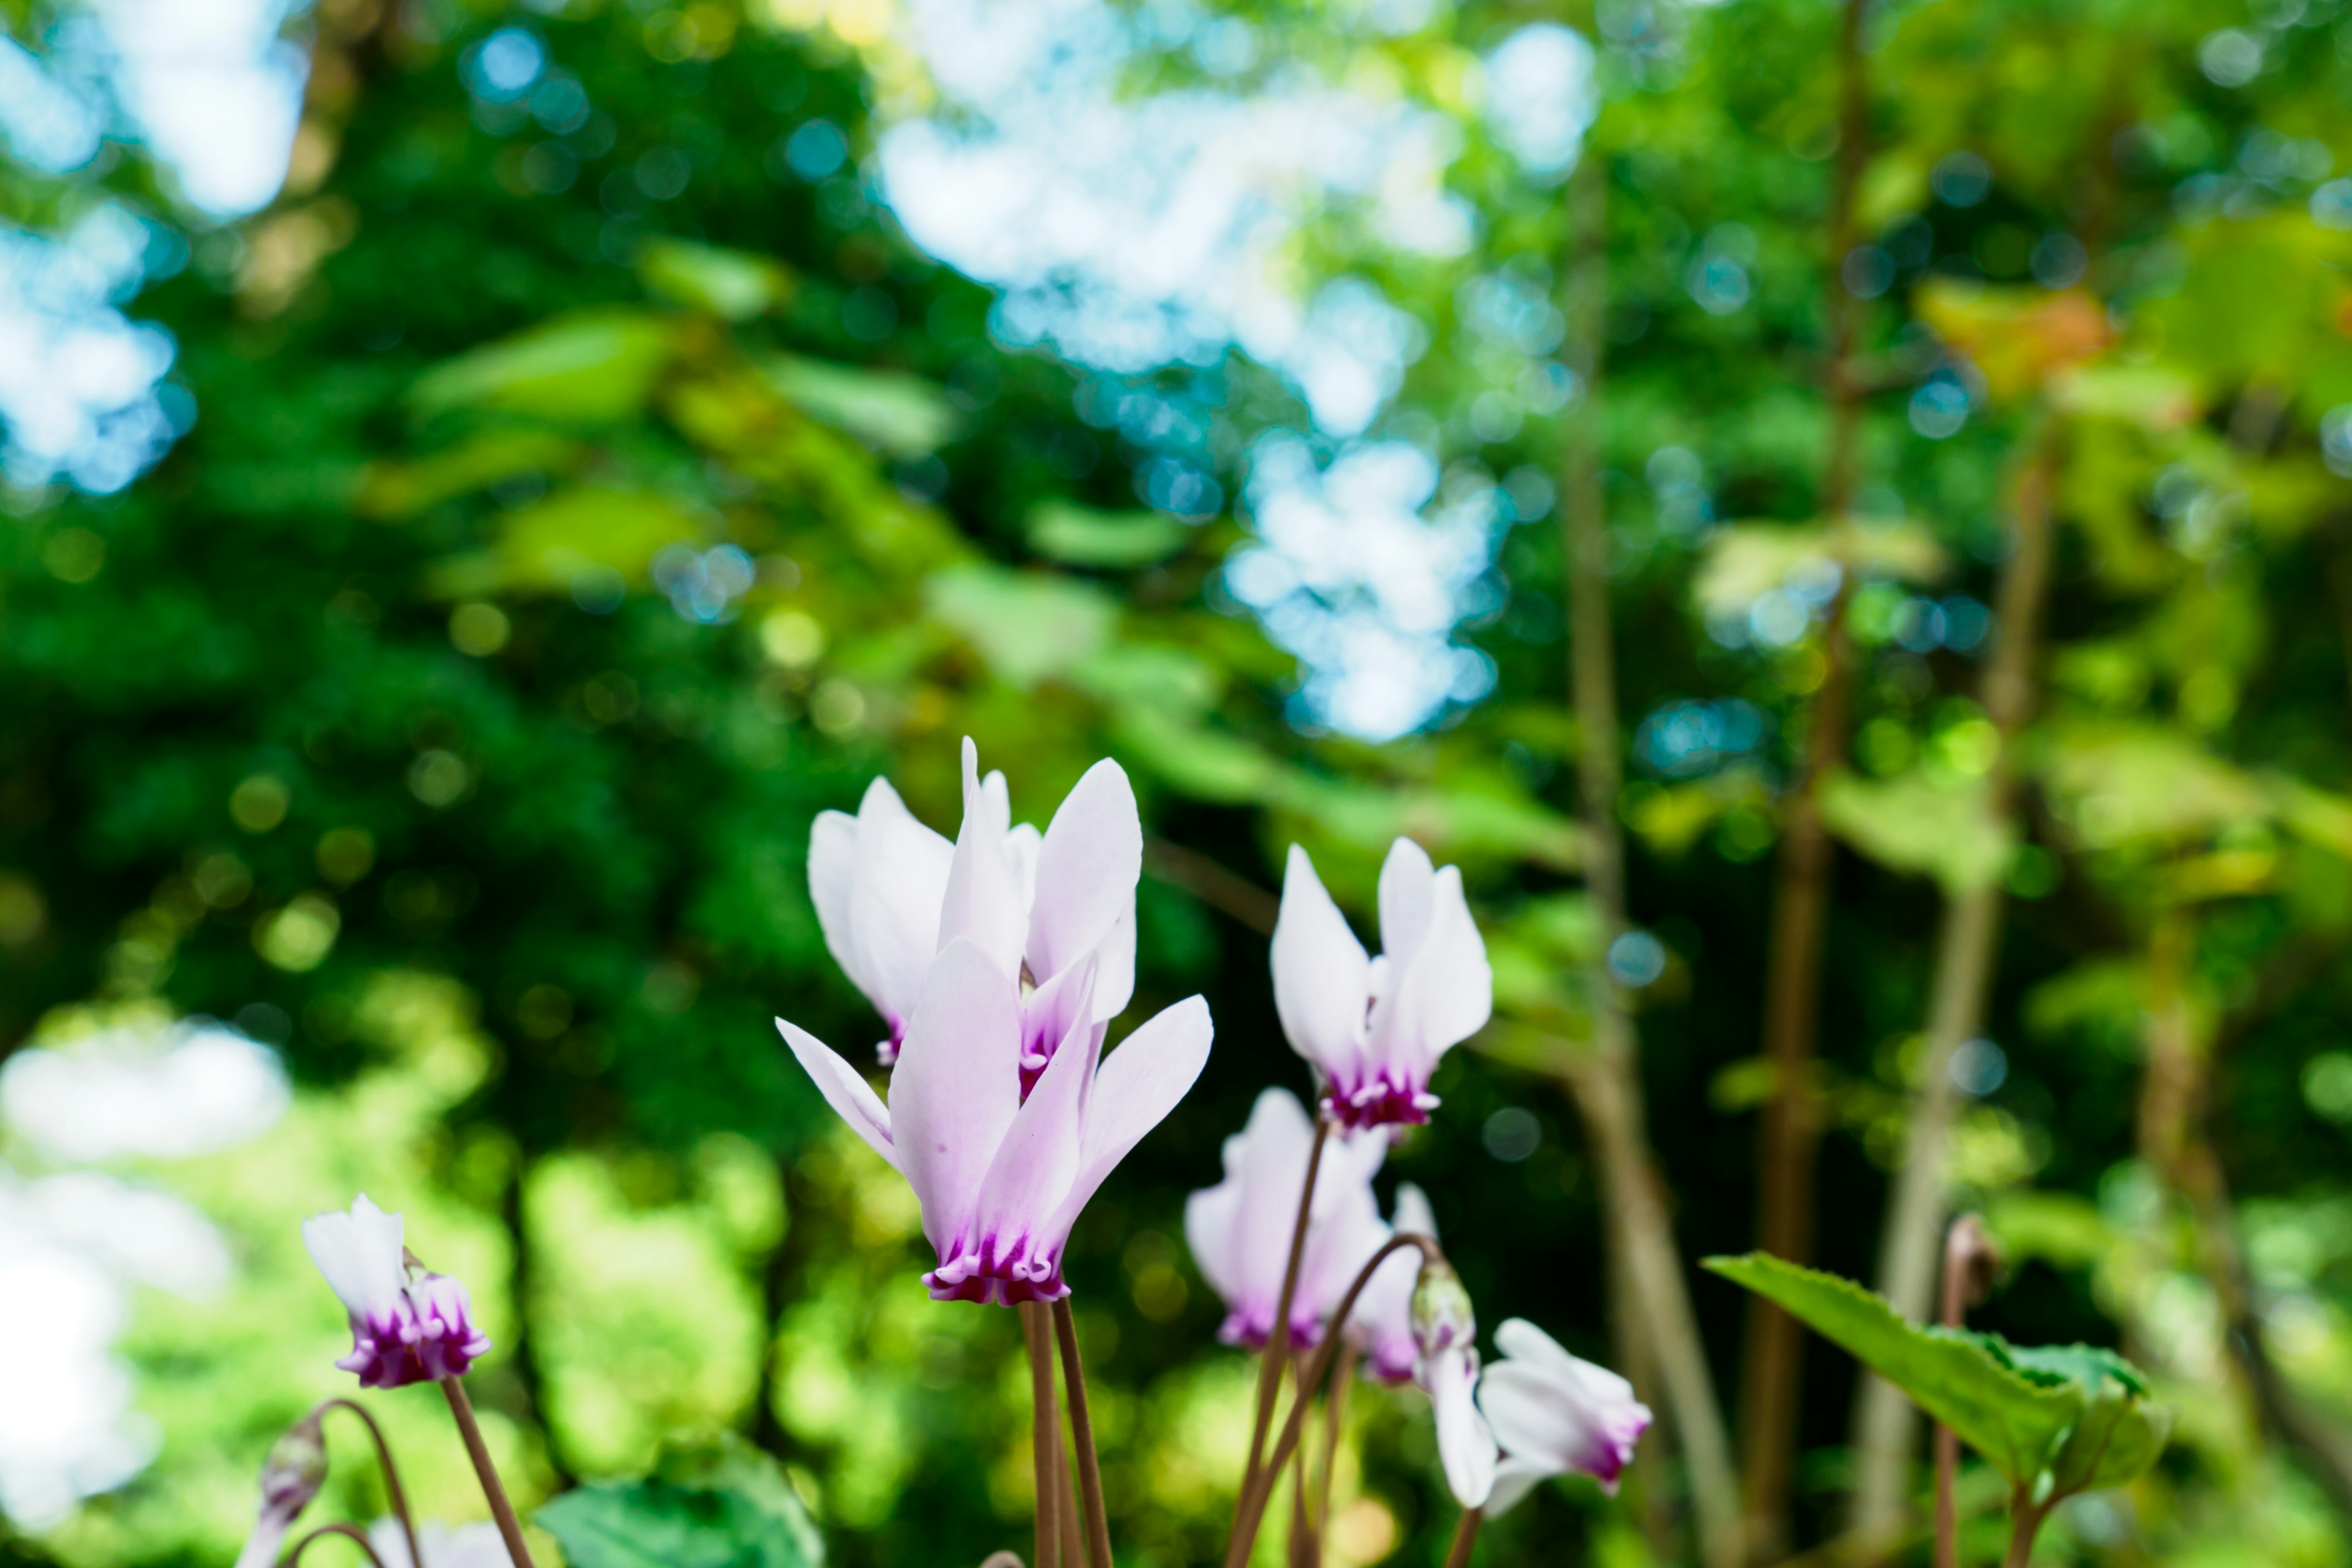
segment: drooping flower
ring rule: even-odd
[[[1348,1333],[1362,1355],[1366,1374],[1379,1381],[1397,1385],[1411,1381],[1420,1352],[1412,1320],[1412,1304],[1424,1258],[1418,1249],[1406,1247],[1390,1255],[1369,1279],[1349,1320]],[[1411,1183],[1400,1184],[1390,1221],[1367,1233],[1358,1246],[1357,1270],[1398,1234],[1420,1235],[1438,1240],[1435,1216],[1423,1192]]]
[[[1543,1479],[1572,1472],[1591,1476],[1611,1494],[1652,1416],[1624,1377],[1574,1356],[1533,1323],[1513,1318],[1500,1325],[1494,1338],[1505,1359],[1488,1367],[1478,1384],[1477,1402],[1506,1457],[1496,1474],[1487,1511],[1498,1514]]]
[[[1497,1441],[1475,1397],[1480,1375],[1479,1355],[1475,1347],[1465,1342],[1426,1356],[1416,1366],[1415,1380],[1432,1399],[1442,1466],[1450,1489],[1464,1509],[1486,1507],[1498,1478]]]
[[[315,1413],[296,1423],[273,1447],[264,1463],[257,1520],[236,1561],[236,1568],[272,1568],[292,1523],[321,1489],[328,1472],[326,1448],[321,1423]]]
[[[811,829],[808,882],[825,942],[835,962],[881,1015],[889,1033],[876,1049],[884,1066],[894,1061],[931,960],[938,952],[940,919],[953,851],[950,841],[914,817],[887,780],[877,777],[869,784],[855,816],[837,811],[820,812]],[[992,774],[990,783],[1002,786],[1002,775]]]
[[[1064,1298],[1062,1256],[1073,1222],[1110,1171],[1188,1090],[1206,1063],[1213,1030],[1205,1001],[1195,995],[1160,1013],[1106,1054],[1097,995],[1098,962],[1085,954],[1057,993],[1060,1038],[1032,1076],[1024,1038],[1029,1018],[1018,979],[960,924],[928,973],[884,1100],[838,1054],[784,1019],[777,1026],[820,1092],[857,1134],[905,1176],[918,1197],[939,1266],[924,1278],[935,1299],[1011,1303]]]
[[[454,1526],[428,1521],[417,1525],[417,1548],[425,1568],[513,1568],[513,1562],[497,1525],[485,1520]],[[397,1518],[386,1517],[376,1520],[368,1529],[369,1541],[383,1568],[418,1568],[411,1560],[406,1532]]]
[[[1383,953],[1370,958],[1320,882],[1304,848],[1292,846],[1271,952],[1276,1002],[1286,1035],[1296,1050],[1318,1068],[1328,1086],[1328,1111],[1345,1128],[1424,1123],[1438,1102],[1427,1085],[1444,1052],[1484,1026],[1492,1011],[1492,974],[1455,867],[1436,868],[1417,843],[1396,839],[1380,874],[1378,897]]]
[[[971,939],[1007,973],[1025,978],[1023,1092],[1027,1092],[1063,1035],[1070,987],[1081,961],[1096,958],[1095,1022],[1106,1022],[1125,1009],[1133,991],[1135,891],[1140,876],[1142,835],[1131,785],[1115,761],[1098,761],[1072,789],[1044,832],[1010,822],[1010,790],[1002,773],[979,773],[976,745],[967,737],[962,743],[962,818],[952,844],[915,820],[886,781],[875,780],[854,818],[836,812],[821,813],[811,833],[810,885],[830,952],[885,1019],[891,1034],[877,1051],[885,1065],[894,1063],[931,963],[958,936]]]
[[[1283,1089],[1268,1089],[1260,1094],[1244,1130],[1223,1142],[1223,1180],[1190,1196],[1185,1210],[1185,1237],[1202,1275],[1228,1308],[1220,1340],[1255,1348],[1265,1344],[1272,1332],[1314,1137],[1313,1123],[1295,1095]],[[1384,1235],[1370,1183],[1389,1146],[1383,1134],[1330,1137],[1319,1167],[1290,1316],[1290,1342],[1304,1347],[1318,1342],[1326,1321]]]
[[[335,1364],[358,1375],[362,1387],[392,1387],[461,1375],[489,1348],[490,1340],[470,1322],[470,1300],[461,1281],[416,1268],[404,1253],[403,1215],[384,1213],[362,1194],[348,1213],[327,1213],[306,1219],[301,1229],[306,1248],[349,1314],[354,1339],[353,1352]]]

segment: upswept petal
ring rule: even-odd
[[[404,1248],[404,1215],[384,1213],[363,1194],[357,1195],[349,1212],[329,1212],[306,1218],[300,1228],[306,1249],[337,1297],[353,1317],[378,1321],[388,1321],[401,1304],[406,1276]]]
[[[1511,1319],[1497,1330],[1496,1342],[1509,1358],[1489,1368],[1480,1385],[1478,1400],[1498,1441],[1517,1459],[1556,1472],[1589,1474],[1612,1491],[1652,1415],[1634,1397],[1630,1383],[1609,1370],[1577,1358],[1529,1322]]]
[[[1019,889],[1021,906],[1024,911],[1032,908],[1034,900],[1037,862],[1041,838],[1040,832],[1033,824],[1014,824],[1005,835],[1006,854],[1014,870],[1015,882]]]
[[[1440,1239],[1433,1210],[1424,1192],[1416,1184],[1402,1183],[1398,1186],[1391,1223],[1397,1233],[1424,1236],[1433,1240]]]
[[[1088,769],[1058,806],[1040,842],[1025,951],[1033,974],[1041,979],[1067,968],[1101,945],[1116,922],[1131,915],[1141,868],[1142,835],[1135,796],[1126,773],[1114,760],[1103,759]]]
[[[1426,934],[1433,907],[1435,868],[1426,851],[1412,837],[1401,836],[1394,840],[1383,862],[1378,881],[1378,902],[1381,952],[1397,966],[1409,963]]]
[[[1493,1483],[1484,1510],[1485,1516],[1490,1520],[1500,1515],[1519,1501],[1540,1482],[1559,1473],[1542,1465],[1507,1455],[1497,1464]]]
[[[780,1017],[774,1020],[785,1042],[827,1103],[863,1141],[895,1169],[902,1168],[893,1142],[889,1111],[873,1088],[840,1055],[805,1031]]]
[[[921,1205],[926,1237],[941,1256],[969,1230],[980,1184],[1019,1107],[1018,1056],[1020,1022],[1017,985],[979,945],[961,938],[942,950],[927,980],[893,1075],[889,1111],[892,1140],[901,1169]]]
[[[1294,1304],[1294,1331],[1309,1324],[1318,1333],[1367,1261],[1389,1238],[1389,1227],[1381,1220],[1368,1172],[1359,1177],[1344,1162],[1336,1169],[1331,1166],[1332,1151],[1327,1148],[1326,1171],[1318,1180],[1313,1217],[1302,1258],[1300,1277]],[[1286,1263],[1286,1238],[1282,1262]]]
[[[1244,1199],[1230,1238],[1237,1265],[1228,1303],[1256,1332],[1271,1328],[1313,1138],[1312,1122],[1296,1097],[1285,1089],[1269,1088],[1259,1094],[1242,1133],[1227,1140],[1223,1152],[1228,1182]],[[1318,1207],[1328,1208],[1328,1198],[1318,1189]]]
[[[939,946],[939,924],[953,858],[951,843],[912,816],[886,781],[877,778],[861,806],[856,850],[860,863],[854,883],[860,955],[878,1009],[896,1026],[903,1024],[919,996],[922,977]]]
[[[1370,1056],[1376,1063],[1426,1071],[1444,1051],[1484,1026],[1492,1011],[1492,973],[1481,936],[1469,911],[1457,868],[1449,866],[1435,873],[1427,925],[1418,947],[1409,955],[1391,953],[1393,992],[1376,1011],[1371,1026]]]
[[[1108,931],[1096,952],[1101,965],[1094,994],[1095,1021],[1107,1022],[1123,1013],[1133,997],[1136,952],[1136,922],[1131,906]]]
[[[1229,1180],[1209,1188],[1196,1190],[1187,1197],[1184,1213],[1184,1231],[1187,1247],[1202,1276],[1221,1299],[1230,1303],[1236,1300],[1244,1255],[1235,1239],[1244,1195],[1243,1186]]]
[[[837,810],[820,811],[811,826],[808,863],[810,893],[825,944],[835,963],[863,991],[868,989],[853,935],[852,912],[857,868],[858,819]],[[871,800],[875,787],[888,787],[878,776],[868,788],[867,796]]]
[[[1082,1153],[1082,1121],[1092,1059],[1087,1041],[1093,1028],[1089,1005],[1093,965],[1089,962],[1080,968],[1068,1028],[1034,1087],[1014,1115],[980,1186],[973,1230],[965,1244],[999,1257],[1034,1253],[1047,1257],[1059,1251],[1060,1237],[1047,1233],[1043,1223],[1055,1213],[1076,1175]]]
[[[1319,879],[1304,847],[1291,846],[1270,953],[1276,1007],[1286,1037],[1299,1054],[1325,1068],[1352,1064],[1360,1054],[1370,984],[1370,960]]]
[[[1079,1211],[1125,1155],[1176,1106],[1206,1066],[1214,1031],[1206,1001],[1197,994],[1169,1006],[1137,1028],[1114,1050],[1102,1058],[1090,1089],[1078,1174],[1052,1226],[1055,1235],[1066,1236]]]
[[[972,941],[1003,975],[1017,976],[1027,924],[1017,872],[1006,847],[1008,826],[1002,774],[990,774],[993,786],[983,785],[978,774],[976,744],[967,736],[962,750],[963,814],[953,852],[938,931],[940,952],[957,940]]]
[[[1463,1508],[1480,1508],[1487,1501],[1495,1481],[1498,1455],[1496,1441],[1475,1399],[1475,1352],[1463,1351],[1442,1354],[1424,1363],[1423,1376],[1433,1406],[1441,1460],[1450,1489]]]

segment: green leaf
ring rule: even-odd
[[[736,1443],[667,1455],[657,1475],[642,1480],[589,1486],[562,1495],[538,1510],[536,1521],[559,1543],[571,1568],[822,1568],[823,1544],[793,1489],[773,1462]]]
[[[771,384],[789,402],[815,419],[852,435],[887,455],[902,458],[926,456],[954,438],[962,421],[944,391],[922,378],[898,373],[869,371],[793,356],[778,356],[765,362],[761,368]]]
[[[1049,677],[1073,673],[1107,646],[1118,614],[1114,601],[1087,584],[1040,574],[1018,573],[975,562],[935,573],[929,584],[929,611],[965,637],[1003,681],[1024,689]]]
[[[1874,781],[1840,770],[1822,779],[1818,805],[1825,824],[1853,847],[1893,869],[1933,875],[1951,892],[1996,883],[2006,872],[2015,853],[2014,831],[1991,812],[1988,786],[1980,776],[1952,784],[1938,784],[1917,769],[1891,779]]]
[[[747,320],[785,302],[792,296],[793,279],[783,267],[766,256],[661,237],[647,244],[637,268],[641,281],[656,296],[732,321]]]
[[[1192,529],[1172,518],[1150,511],[1105,512],[1055,500],[1032,509],[1026,527],[1030,546],[1044,557],[1075,565],[1114,569],[1140,567],[1162,561],[1183,548],[1194,533]]]
[[[370,467],[356,505],[362,512],[374,517],[404,518],[443,501],[529,473],[554,473],[567,470],[578,461],[583,449],[573,441],[544,430],[502,429],[482,431],[446,449],[407,462],[380,462]]]
[[[666,544],[699,538],[698,521],[673,499],[653,492],[595,489],[563,490],[505,517],[493,548],[437,563],[426,579],[427,592],[443,598],[506,592],[562,593],[570,591],[583,572],[607,569],[633,584],[644,581],[653,556]]]
[[[409,396],[418,413],[431,415],[462,407],[502,410],[572,423],[601,424],[626,419],[642,412],[656,380],[670,363],[675,351],[673,324],[658,316],[639,310],[604,309],[571,314],[445,362],[419,377]]]
[[[1923,523],[1905,521],[1870,526],[1747,522],[1717,529],[1711,536],[1693,590],[1701,609],[1711,611],[1743,606],[1780,585],[1796,567],[1809,561],[1825,561],[1851,570],[1918,583],[1938,577],[1947,566],[1944,552]]]
[[[2070,1383],[2050,1387],[1988,1349],[1982,1337],[1919,1327],[1906,1321],[1882,1299],[1846,1279],[1790,1264],[1767,1254],[1752,1253],[1744,1257],[1707,1258],[1705,1267],[1773,1302],[1851,1353],[1903,1391],[1932,1418],[1948,1426],[2013,1483],[2028,1483],[2043,1469],[2084,1411],[2084,1399]]]

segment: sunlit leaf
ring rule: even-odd
[[[1991,288],[1933,278],[1917,289],[1913,309],[1949,343],[1978,365],[1996,400],[2014,401],[2040,391],[2053,377],[2095,359],[2113,342],[2116,333],[2099,300],[2085,291]]]
[[[675,351],[674,323],[644,310],[601,309],[559,317],[520,334],[481,347],[435,367],[417,379],[409,396],[415,408],[428,415],[462,407],[500,410],[573,423],[608,423],[638,414]]]
[[[1117,569],[1145,566],[1164,559],[1182,549],[1195,535],[1194,530],[1170,516],[1151,511],[1105,512],[1057,500],[1041,504],[1028,516],[1027,537],[1032,548],[1046,558],[1076,565]]]
[[[558,1542],[571,1568],[822,1568],[823,1545],[792,1487],[769,1459],[744,1451],[740,1445],[669,1458],[657,1476],[638,1481],[591,1485],[563,1494],[539,1510],[535,1521]]]
[[[894,372],[866,370],[795,356],[777,356],[761,363],[768,381],[785,399],[814,417],[849,434],[894,457],[926,456],[954,437],[961,418],[942,389],[918,377]]]
[[[578,461],[583,450],[577,443],[544,430],[495,429],[479,432],[443,451],[405,462],[379,462],[369,468],[357,503],[361,511],[378,517],[406,517],[443,501],[525,475],[562,473]]]
[[[653,557],[666,544],[698,539],[699,521],[670,497],[646,491],[582,489],[558,492],[502,518],[495,543],[489,549],[439,563],[428,579],[429,590],[442,598],[503,592],[563,593],[572,591],[592,570],[614,574],[621,583],[642,584]]]
[[[1811,561],[1912,582],[1930,581],[1945,569],[1945,554],[1923,524],[1903,521],[1871,525],[1799,525],[1751,522],[1722,527],[1708,537],[1706,555],[1695,583],[1694,595],[1701,608],[1711,611],[1741,607],[1782,584],[1797,568]]]
[[[792,277],[781,264],[765,256],[665,237],[648,243],[638,263],[638,275],[649,290],[657,296],[731,320],[747,320],[786,302],[792,295]]]
[[[1842,769],[1822,778],[1817,800],[1823,821],[1853,847],[1893,869],[1932,875],[1952,892],[1991,884],[2003,877],[2015,852],[2015,830],[1991,810],[1989,786],[1982,775],[1942,783],[1917,768],[1890,779],[1871,780]]]
[[[1087,584],[1038,574],[1017,573],[992,564],[971,563],[934,574],[928,586],[929,610],[970,642],[992,669],[1009,685],[1026,689],[1051,676],[1070,674],[1106,647],[1118,613],[1114,602]]]

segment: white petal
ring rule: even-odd
[[[857,1135],[896,1169],[900,1165],[893,1142],[889,1112],[877,1092],[853,1067],[823,1042],[782,1018],[775,1019],[780,1033],[826,1102]]]
[[[1230,1177],[1214,1186],[1195,1191],[1187,1197],[1184,1214],[1184,1230],[1187,1246],[1202,1277],[1230,1309],[1237,1306],[1239,1257],[1235,1246],[1235,1235],[1245,1195],[1241,1184]]]
[[[968,1232],[982,1180],[1019,1106],[1020,1016],[1017,984],[975,944],[960,940],[948,945],[932,966],[893,1073],[889,1108],[893,1142],[900,1166],[922,1205],[926,1236],[942,1256]]]
[[[405,1279],[404,1218],[400,1213],[385,1214],[362,1194],[356,1197],[349,1213],[329,1212],[304,1220],[302,1229],[304,1243],[318,1268],[348,1311],[357,1316],[380,1321],[389,1318],[398,1306]]]
[[[957,940],[971,940],[1004,975],[1017,976],[1028,922],[1016,870],[1006,849],[1007,829],[1002,774],[992,774],[993,792],[978,776],[976,746],[967,736],[962,748],[963,815],[952,855],[938,932],[940,952]]]
[[[1540,1482],[1559,1473],[1541,1465],[1507,1455],[1498,1463],[1484,1512],[1487,1519],[1497,1517],[1520,1500]]]
[[[1426,851],[1412,838],[1399,836],[1384,860],[1377,885],[1381,949],[1394,965],[1406,963],[1418,949],[1426,934],[1433,906],[1434,868]]]
[[[1206,1000],[1197,995],[1175,1004],[1147,1021],[1101,1059],[1087,1106],[1081,1167],[1055,1225],[1064,1234],[1101,1183],[1133,1147],[1165,1118],[1194,1083],[1206,1064],[1214,1033]]]
[[[1076,1176],[1082,1155],[1083,1115],[1095,1061],[1089,1041],[1093,1027],[1089,1007],[1092,965],[1079,971],[1069,1026],[1046,1066],[1013,1117],[981,1184],[974,1222],[974,1240],[993,1235],[1008,1245],[1024,1237],[1037,1254],[1056,1254],[1066,1235],[1055,1233],[1052,1223]]]
[[[872,999],[868,978],[861,970],[852,932],[852,911],[858,833],[857,819],[839,811],[821,811],[812,824],[808,860],[808,877],[811,896],[827,949],[845,975]]]
[[[1038,849],[1034,901],[1025,951],[1033,973],[1041,980],[1076,963],[1101,944],[1122,916],[1131,921],[1141,866],[1142,835],[1134,794],[1127,775],[1116,762],[1105,758],[1093,765],[1071,789],[1046,828]]]
[[[1496,1439],[1474,1400],[1474,1385],[1467,1352],[1449,1352],[1437,1357],[1423,1370],[1435,1415],[1439,1450],[1448,1485],[1464,1509],[1483,1507],[1492,1490],[1498,1457]]]
[[[922,981],[940,945],[939,931],[954,852],[950,843],[909,815],[886,783],[877,779],[861,812],[854,894],[854,931],[868,996],[894,1028],[904,1025],[919,997]]]
[[[1391,1218],[1391,1226],[1399,1233],[1425,1236],[1433,1240],[1440,1239],[1435,1215],[1425,1194],[1413,1183],[1400,1183]]]
[[[1101,967],[1095,992],[1094,1008],[1097,1021],[1105,1023],[1124,1012],[1133,996],[1136,952],[1136,922],[1131,908],[1111,928],[1095,952]]]
[[[1424,1074],[1445,1051],[1486,1025],[1492,1010],[1492,974],[1481,937],[1467,907],[1457,867],[1445,867],[1435,874],[1427,927],[1410,960],[1392,954],[1393,992],[1376,1011],[1370,1026],[1370,1056],[1374,1061]]]
[[[1294,844],[1289,852],[1271,956],[1276,1008],[1286,1035],[1296,1051],[1327,1070],[1353,1069],[1360,1058],[1370,984],[1370,961],[1319,880],[1304,848]]]

